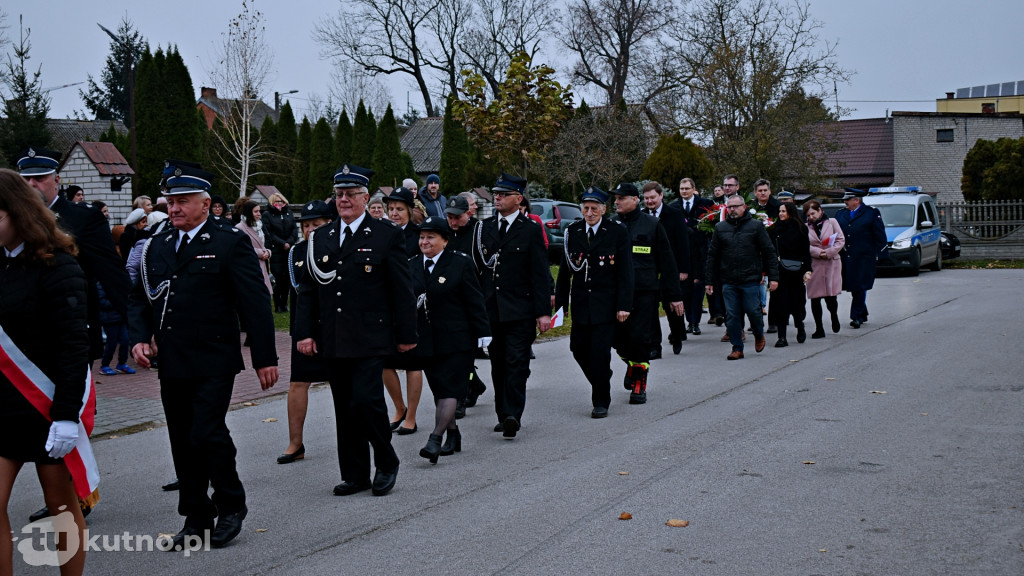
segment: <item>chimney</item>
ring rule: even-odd
[[[946,99],[954,99],[954,92],[946,92]]]
[[[208,98],[217,99],[217,89],[203,86],[205,87],[201,87],[201,98]]]

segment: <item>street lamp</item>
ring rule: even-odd
[[[134,65],[136,56],[134,47],[120,39],[111,31],[102,25],[97,23],[100,29],[104,31],[113,41],[124,47],[129,55],[129,59],[126,64],[125,74],[127,74],[129,103],[129,116],[128,120],[131,154],[131,164],[134,169],[138,170],[136,139],[135,116],[134,87]]]
[[[279,113],[280,109],[280,97],[283,95],[287,95],[297,93],[300,91],[296,90],[291,90],[286,92],[281,93],[277,92],[274,93],[275,113]]]

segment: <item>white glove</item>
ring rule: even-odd
[[[483,348],[488,346],[492,340],[492,337],[480,337],[482,338],[478,338],[477,345],[478,348]]]
[[[62,458],[68,454],[75,447],[79,434],[79,428],[77,423],[70,421],[54,421],[51,425],[45,447],[51,458],[58,459]]]

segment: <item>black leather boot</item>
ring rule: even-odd
[[[442,436],[434,434],[430,434],[426,446],[420,450],[419,455],[424,458],[428,459],[432,464],[436,464],[442,448]]]
[[[446,430],[446,438],[440,452],[440,456],[447,456],[452,455],[456,452],[461,452],[461,431],[457,428]]]

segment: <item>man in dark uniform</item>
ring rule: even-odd
[[[59,152],[30,147],[19,156],[18,168],[23,178],[42,195],[44,203],[55,213],[58,225],[74,238],[78,251],[77,260],[85,275],[87,286],[87,317],[89,337],[89,364],[102,356],[104,346],[100,313],[100,301],[97,281],[101,285],[108,299],[116,311],[122,318],[126,317],[129,292],[131,288],[130,279],[113,241],[108,222],[101,212],[85,205],[72,202],[59,192],[60,178],[57,172],[60,156]],[[83,515],[87,515],[99,500],[99,494],[97,490],[88,498],[81,501]],[[30,521],[35,521],[49,516],[49,509],[44,507],[30,515]]]
[[[615,338],[615,347],[619,356],[626,362],[628,367],[624,382],[625,388],[631,391],[629,403],[634,404],[646,403],[646,391],[649,368],[650,351],[659,333],[656,326],[660,321],[658,314],[658,305],[662,297],[667,299],[673,312],[679,316],[683,315],[683,305],[676,262],[668,236],[659,219],[640,211],[640,193],[633,183],[620,183],[611,193],[615,195],[616,217],[612,220],[623,224],[626,228],[630,239],[634,280],[634,291],[631,313],[628,319],[617,327]]]
[[[685,315],[689,325],[687,331],[694,335],[701,335],[700,322],[703,314],[704,286],[704,263],[706,258],[708,237],[698,229],[700,218],[713,206],[713,202],[696,194],[697,190],[694,181],[689,178],[682,178],[679,184],[679,199],[673,204],[683,215],[684,222],[690,231],[690,276],[683,284]]]
[[[278,380],[277,359],[270,296],[263,284],[259,264],[248,237],[230,225],[209,219],[211,174],[195,168],[179,166],[166,181],[169,218],[174,227],[150,237],[142,252],[141,275],[130,296],[128,322],[134,360],[142,367],[150,368],[150,358],[159,353],[161,398],[165,410],[174,466],[180,483],[178,513],[186,517],[184,528],[174,537],[174,545],[182,545],[186,537],[204,536],[218,518],[208,542],[219,548],[237,536],[247,512],[244,489],[235,468],[236,450],[225,422],[236,375],[243,369],[238,317],[244,314],[253,366],[265,391]],[[206,493],[212,484],[212,500]]]
[[[339,218],[329,225],[322,226],[309,234],[306,262],[310,290],[300,290],[296,305],[294,336],[299,353],[311,355],[319,351],[328,361],[329,381],[334,402],[340,467],[342,483],[334,487],[334,495],[345,496],[372,488],[373,495],[384,496],[394,487],[400,462],[391,444],[391,427],[383,392],[382,370],[385,357],[416,347],[416,301],[413,294],[403,231],[389,221],[373,219],[366,211],[369,179],[375,172],[346,163],[334,176],[335,202]],[[370,449],[372,445],[376,469],[374,480],[370,483]]]
[[[610,404],[611,350],[616,324],[627,321],[633,302],[633,273],[630,242],[625,228],[604,217],[609,196],[606,192],[592,186],[582,195],[581,210],[585,220],[572,223],[566,230],[564,247],[565,257],[560,266],[556,292],[556,308],[561,307],[572,315],[570,347],[574,357],[592,387],[592,418],[605,418]]]
[[[843,199],[847,207],[838,211],[835,217],[846,238],[846,248],[842,251],[843,277],[843,289],[849,291],[853,299],[850,310],[851,326],[856,329],[860,327],[862,323],[867,322],[868,314],[866,303],[866,292],[872,288],[876,273],[876,266],[878,255],[888,244],[881,212],[876,208],[863,204],[862,197],[866,194],[861,190],[848,189]]]
[[[526,383],[530,373],[530,348],[538,332],[546,332],[551,326],[550,272],[541,229],[534,221],[521,214],[519,209],[526,191],[526,180],[502,173],[492,190],[497,214],[483,222],[479,242],[474,241],[473,255],[480,273],[493,339],[488,348],[495,394],[495,408],[499,423],[494,429],[508,438],[516,437],[525,407]]]
[[[673,206],[664,203],[664,190],[660,183],[652,181],[644,185],[642,192],[645,213],[652,215],[659,219],[669,238],[679,275],[680,291],[685,296],[684,288],[689,278],[690,266],[690,251],[689,230],[686,226],[681,212]],[[662,307],[665,311],[670,330],[669,341],[673,348],[673,353],[677,355],[681,352],[682,344],[687,338],[685,315],[675,315],[667,297],[663,297]],[[659,321],[658,326],[658,342],[652,351],[651,359],[661,359],[661,330]]]

